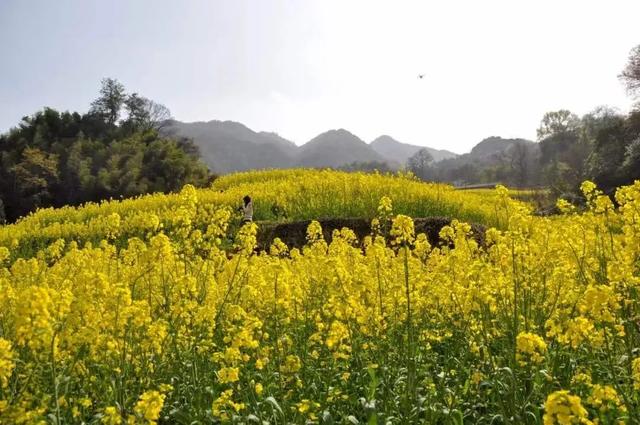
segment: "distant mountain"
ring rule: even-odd
[[[237,171],[266,168],[283,168],[299,166],[308,167],[339,167],[355,163],[369,163],[375,161],[389,164],[393,169],[401,166],[380,155],[369,145],[351,133],[343,129],[329,131],[319,135],[299,148],[292,142],[272,132],[255,132],[241,123],[230,121],[216,121],[185,123],[173,120],[167,124],[167,131],[177,136],[192,139],[199,149],[203,160],[214,172],[222,174]]]
[[[525,139],[504,139],[500,137],[489,137],[476,144],[470,152],[453,158],[443,160],[435,164],[430,179],[463,185],[500,182],[521,187],[538,184],[540,173],[536,171],[540,151],[539,144]]]
[[[324,167],[358,169],[380,168],[384,165],[391,169],[399,169],[406,164],[407,159],[424,147],[399,142],[388,135],[379,137],[368,144],[345,129],[331,130],[321,134],[299,147],[292,142],[272,132],[255,132],[241,123],[230,121],[216,121],[185,123],[173,120],[165,128],[174,135],[191,139],[199,149],[203,160],[213,172],[221,174],[252,169],[302,167]],[[469,153],[460,155],[444,150],[426,148],[434,158],[438,176],[434,177],[446,181],[457,181],[462,169],[466,174],[461,178],[466,181],[477,179],[466,171],[472,169],[478,170],[498,164],[511,154],[514,146],[526,146],[532,157],[536,155],[539,148],[537,144],[523,139],[503,139],[499,137],[489,137],[477,144]]]
[[[292,151],[297,149],[297,146],[293,142],[286,139],[273,132],[265,132],[263,131],[258,133],[258,135],[263,136],[259,139],[264,142],[270,142],[274,143],[287,150]]]
[[[387,135],[383,135],[371,142],[370,145],[377,153],[388,160],[393,161],[399,164],[405,165],[408,159],[421,149],[426,148],[432,156],[436,162],[446,159],[453,158],[458,155],[454,153],[446,150],[439,150],[428,147],[413,145],[400,142]]]
[[[337,167],[356,162],[364,162],[379,161],[384,163],[385,159],[363,141],[356,136],[344,129],[332,130],[321,134],[299,148],[296,158],[296,164],[305,167]]]
[[[220,174],[251,169],[270,168],[283,168],[292,166],[297,148],[295,144],[273,133],[262,132],[258,133],[239,123],[231,121],[216,121],[185,123],[173,120],[168,123],[168,130],[178,136],[192,139],[199,149],[203,160],[213,171]]]
[[[531,141],[524,139],[505,139],[500,137],[493,136],[484,139],[472,148],[471,152],[469,153],[469,157],[477,160],[488,159],[505,152],[510,149],[515,145],[522,144],[529,146],[537,146],[537,144]]]
[[[469,164],[475,164],[480,166],[491,165],[502,160],[505,156],[512,152],[514,146],[519,145],[526,147],[527,149],[537,151],[540,147],[537,143],[524,139],[505,139],[497,136],[493,136],[484,139],[473,147],[470,152],[451,158],[442,161],[439,165],[449,168]]]

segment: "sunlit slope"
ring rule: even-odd
[[[386,195],[393,200],[396,212],[414,217],[445,216],[467,221],[502,227],[504,211],[498,204],[495,193],[482,193],[461,192],[448,185],[423,183],[408,176],[350,173],[326,170],[295,169],[251,172],[233,174],[217,179],[211,188],[195,190],[198,208],[196,223],[206,227],[215,211],[223,207],[236,208],[244,195],[250,195],[254,200],[255,220],[297,220],[333,217],[374,217],[380,199]],[[125,239],[132,236],[144,236],[147,232],[175,226],[180,220],[180,211],[191,199],[183,194],[154,194],[132,199],[106,201],[99,204],[89,204],[76,208],[42,209],[12,225],[0,227],[0,246],[10,247],[15,251],[31,251],[58,239],[97,242],[106,237]]]

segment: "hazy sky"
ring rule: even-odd
[[[21,117],[48,105],[61,110],[85,111],[97,94],[100,79],[107,76],[119,79],[129,89],[169,106],[175,118],[184,121],[220,119],[240,121],[255,130],[275,131],[300,145],[326,129],[346,128],[367,142],[386,133],[401,141],[464,152],[489,135],[532,138],[545,111],[565,108],[581,115],[604,103],[627,111],[631,102],[617,78],[632,48],[640,42],[640,1],[539,1],[377,1],[325,0],[182,1],[0,0],[0,133],[17,124]]]

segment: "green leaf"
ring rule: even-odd
[[[463,425],[463,416],[461,411],[457,409],[455,409],[450,412],[450,416],[451,420],[454,425]]]
[[[377,413],[373,413],[369,418],[368,423],[368,425],[376,425],[378,424],[377,417]]]
[[[270,396],[266,398],[265,401],[272,406],[274,410],[278,411],[282,418],[284,418],[284,413],[282,409],[278,403],[273,396]]]

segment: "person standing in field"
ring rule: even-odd
[[[237,209],[243,213],[242,225],[252,222],[253,216],[253,205],[252,200],[250,196],[246,195],[243,199],[243,205]]]

